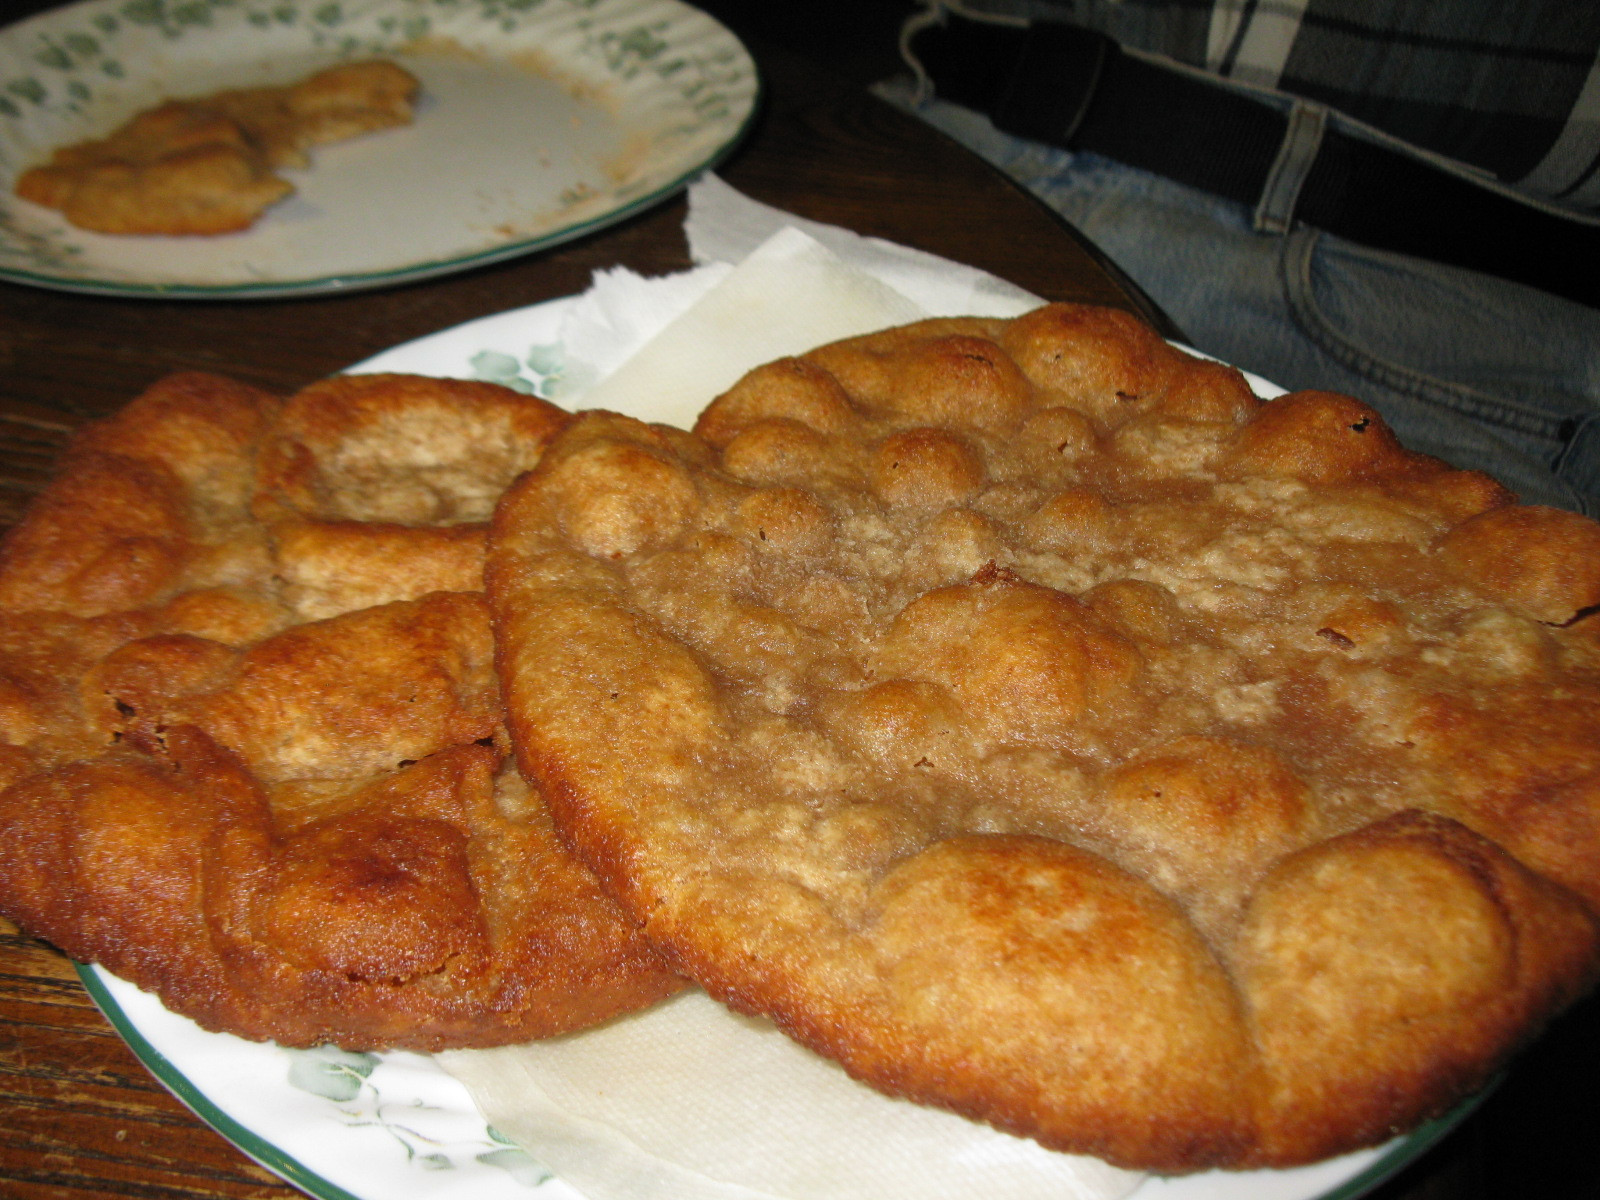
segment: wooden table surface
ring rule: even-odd
[[[168,371],[191,368],[219,371],[268,388],[289,391],[392,345],[477,317],[582,291],[596,269],[622,264],[648,274],[686,268],[681,199],[554,251],[392,290],[277,301],[221,302],[134,300],[77,295],[0,283],[0,525],[12,523],[44,481],[73,428],[114,409]],[[866,35],[882,35],[892,0],[873,6],[830,0],[788,12],[784,24],[754,0],[723,0],[705,5],[747,38],[769,84],[764,109],[750,139],[720,173],[747,194],[791,211],[922,248],[987,269],[1045,297],[1122,305],[1162,325],[1162,317],[1059,220],[960,148],[869,97],[861,87],[862,62],[875,62]],[[0,1197],[34,1200],[94,1197],[291,1197],[300,1194],[252,1163],[196,1119],[143,1069],[92,1005],[63,956],[0,918]],[[1525,1056],[1496,1095],[1445,1142],[1372,1194],[1375,1200],[1488,1200],[1600,1196],[1600,1158],[1587,1145],[1600,1108],[1600,1016],[1593,1001],[1568,1016]],[[51,7],[48,0],[6,0],[0,19]],[[854,52],[822,66],[815,51],[831,39]]]

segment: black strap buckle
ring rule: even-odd
[[[1107,62],[1121,51],[1114,40],[1099,32],[1054,22],[1035,22],[1027,28],[1020,50],[992,113],[996,127],[1016,135],[1060,145],[1070,145],[1093,102]]]

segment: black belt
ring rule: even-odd
[[[1255,208],[1271,183],[1294,116],[1241,93],[1125,53],[1105,35],[1053,21],[1020,26],[969,20],[952,14],[914,33],[910,48],[941,97],[983,111],[1005,132],[1071,149],[1096,153]],[[1324,126],[1316,155],[1293,203],[1293,219],[1361,244],[1480,271],[1600,308],[1600,227],[1548,213],[1407,154]]]

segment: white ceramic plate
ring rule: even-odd
[[[0,277],[56,289],[138,296],[240,299],[378,287],[461,270],[541,249],[600,228],[667,197],[730,150],[748,126],[759,92],[755,66],[738,40],[711,17],[677,0],[85,0],[0,29]],[[104,134],[138,111],[166,98],[297,79],[334,61],[391,56],[423,83],[415,124],[316,149],[310,169],[282,172],[298,190],[242,233],[212,237],[106,236],[75,229],[55,212],[14,196],[15,178],[61,145]]]
[[[209,1032],[166,1010],[156,998],[92,965],[78,969],[92,997],[148,1070],[187,1106],[255,1162],[319,1200],[586,1200],[538,1159],[538,1146],[517,1146],[486,1124],[464,1086],[427,1056],[404,1052],[350,1053],[328,1048],[298,1051]],[[1379,1148],[1290,1171],[1212,1172],[1175,1179],[1149,1178],[1128,1200],[1355,1200],[1428,1150],[1476,1106],[1471,1100],[1447,1117]]]
[[[92,966],[79,969],[94,998],[147,1067],[195,1112],[256,1161],[321,1200],[528,1200],[532,1188],[541,1200],[584,1200],[538,1161],[538,1147],[515,1147],[485,1125],[465,1088],[425,1056],[406,1053],[350,1054],[332,1050],[294,1051],[207,1032],[168,1011],[154,998]],[[570,300],[560,300],[487,317],[390,349],[350,369],[356,372],[391,371],[486,380],[541,394],[557,390],[563,364],[559,330]],[[1471,1111],[1478,1101],[1469,1100],[1448,1116],[1384,1146],[1296,1170],[1207,1173],[1175,1179],[1149,1178],[1131,1200],[1354,1200],[1423,1153]],[[1251,376],[1252,385],[1263,397],[1281,394],[1282,389]]]

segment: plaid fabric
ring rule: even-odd
[[[1570,208],[1600,209],[1600,5],[1589,0],[1525,0],[1510,4],[1483,0],[1131,0],[947,0],[948,7],[971,14],[1074,22],[1106,33],[1128,47],[1170,58],[1238,81],[1314,100],[1411,144],[1487,172],[1495,178]]]

